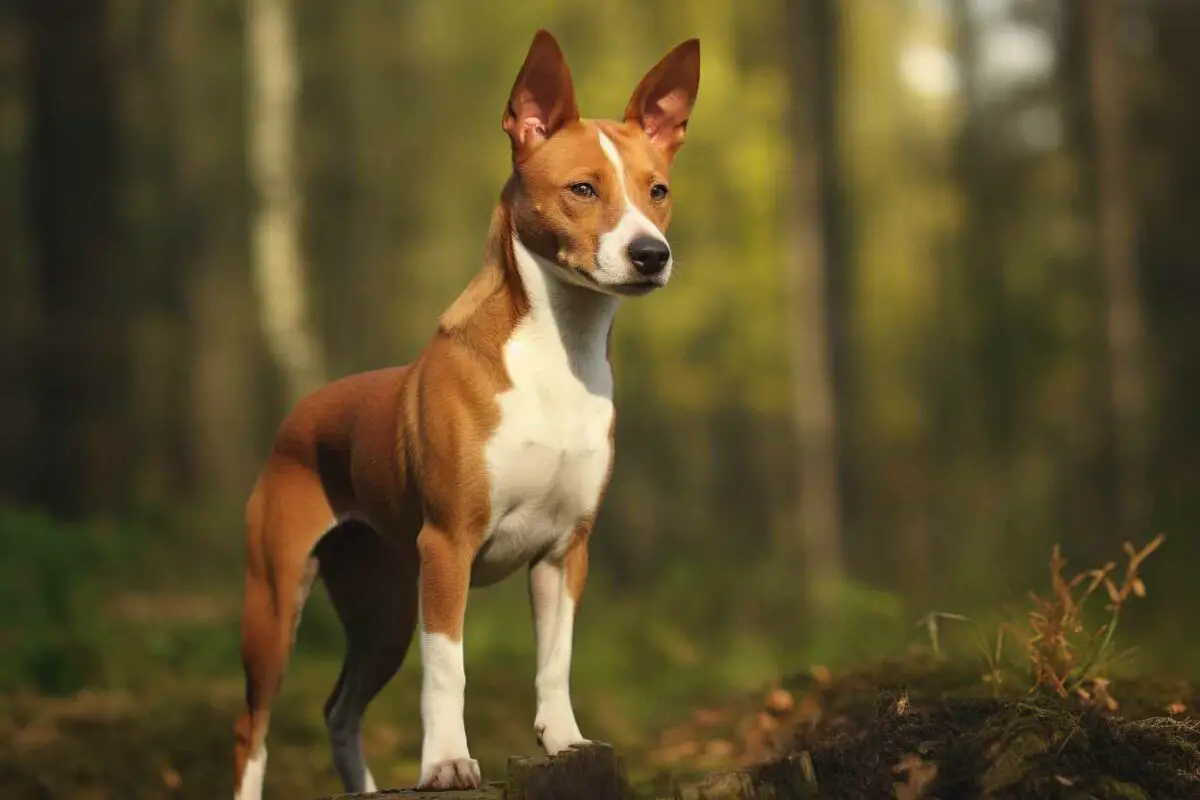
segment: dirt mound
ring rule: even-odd
[[[868,797],[1143,798],[1200,798],[1200,725],[1194,720],[1159,717],[1132,721],[1045,698],[941,700],[927,703],[913,702],[906,693],[883,694],[875,712],[852,729],[798,729],[791,748],[795,754],[807,753],[812,768],[808,776],[821,797],[846,798]]]
[[[797,676],[773,687],[753,705],[704,712],[687,727],[673,730],[668,752],[691,752],[697,757],[677,760],[673,771],[692,775],[717,766],[703,756],[722,752],[742,767],[743,783],[758,787],[756,796],[811,798],[941,798],[1136,798],[1141,799],[1200,798],[1200,721],[1193,715],[1199,699],[1183,681],[1123,681],[1111,687],[1120,701],[1116,707],[997,687],[982,680],[978,671],[945,665],[892,663],[834,678],[824,674]]]

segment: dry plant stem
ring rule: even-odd
[[[1027,643],[1029,656],[1035,672],[1035,688],[1047,684],[1063,697],[1074,692],[1082,693],[1085,682],[1100,680],[1099,672],[1112,650],[1115,633],[1124,603],[1131,596],[1145,596],[1145,586],[1138,573],[1142,562],[1162,544],[1164,537],[1160,534],[1139,551],[1126,541],[1123,548],[1129,560],[1119,585],[1110,577],[1116,566],[1111,563],[1100,569],[1080,573],[1068,581],[1063,578],[1062,571],[1066,563],[1056,544],[1051,559],[1051,592],[1046,600],[1031,593],[1036,607],[1029,613],[1029,626],[1032,634]],[[1106,608],[1110,613],[1110,618],[1079,647],[1071,638],[1084,631],[1082,612],[1087,601],[1100,586],[1104,586],[1110,601]],[[1081,594],[1076,598],[1076,588],[1088,581]]]
[[[1083,687],[1089,681],[1100,684],[1103,669],[1111,663],[1115,634],[1123,606],[1130,596],[1144,597],[1146,590],[1139,573],[1141,563],[1165,541],[1160,534],[1139,550],[1127,541],[1122,547],[1129,561],[1118,585],[1112,577],[1117,565],[1111,562],[1099,569],[1084,571],[1068,579],[1063,575],[1066,562],[1057,543],[1053,548],[1050,561],[1051,589],[1045,597],[1030,591],[1033,607],[1027,614],[1027,637],[1015,626],[1004,622],[996,629],[994,647],[982,625],[967,616],[944,612],[930,612],[917,623],[926,629],[935,658],[942,658],[939,621],[946,620],[968,623],[974,628],[979,648],[990,669],[984,680],[992,682],[996,692],[1001,680],[1000,668],[1006,632],[1017,638],[1023,638],[1027,657],[1033,672],[1031,692],[1045,685],[1064,698],[1075,692],[1090,697]],[[1106,622],[1087,635],[1082,614],[1088,601],[1102,585],[1110,600],[1106,606],[1109,616]],[[1094,687],[1098,696],[1103,693],[1114,708],[1116,703],[1107,694],[1107,683]]]

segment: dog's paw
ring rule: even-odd
[[[478,763],[474,758],[456,758],[441,761],[422,767],[419,781],[416,788],[420,790],[461,790],[478,788],[481,784],[481,775]]]
[[[553,756],[573,746],[586,746],[592,742],[583,737],[574,721],[573,716],[566,720],[556,720],[557,724],[540,720],[535,725],[535,732],[538,742],[543,748],[547,754]]]

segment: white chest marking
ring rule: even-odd
[[[531,307],[504,347],[503,356],[512,387],[497,397],[501,421],[484,449],[491,487],[491,519],[482,550],[476,560],[471,582],[480,585],[498,580],[544,552],[565,546],[579,521],[595,513],[612,458],[610,433],[613,416],[613,380],[607,356],[607,338],[618,303],[618,299],[561,281],[550,272],[557,267],[543,262],[514,237],[513,244],[517,264]]]

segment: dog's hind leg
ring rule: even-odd
[[[347,793],[376,791],[376,784],[365,761],[361,739],[362,718],[370,702],[401,666],[410,644],[417,619],[418,562],[416,552],[407,555],[398,546],[382,539],[368,524],[349,520],[324,539],[316,549],[323,581],[346,632],[347,650],[341,673],[324,710],[332,746],[334,762]]]
[[[286,463],[269,462],[247,505],[246,567],[241,646],[246,681],[244,710],[235,726],[234,769],[234,800],[260,800],[266,765],[266,743],[271,707],[278,694],[290,655],[302,607],[318,566],[311,553],[319,540],[336,522],[320,483],[310,472]]]

